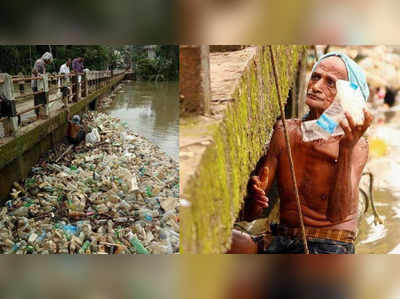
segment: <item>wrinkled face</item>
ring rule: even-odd
[[[311,77],[308,84],[307,91],[306,104],[312,109],[322,111],[328,108],[333,101],[336,95],[336,80],[340,79],[343,80],[348,80],[347,71],[344,62],[338,57],[333,56],[323,59],[316,68]]]

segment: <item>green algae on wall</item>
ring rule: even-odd
[[[223,122],[212,133],[214,142],[207,148],[197,169],[195,174],[188,182],[184,191],[184,197],[191,202],[191,207],[181,208],[181,249],[183,253],[223,253],[230,245],[232,227],[241,207],[246,191],[249,175],[265,152],[271,136],[273,125],[280,114],[278,101],[272,69],[270,53],[267,46],[258,46],[256,54],[247,66],[235,88],[233,96],[235,100],[226,110]],[[298,63],[304,52],[305,46],[273,46],[278,72],[278,78],[283,100],[286,101],[290,88],[296,79]]]

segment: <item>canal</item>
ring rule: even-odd
[[[122,87],[121,91],[117,92],[112,104],[106,110],[113,116],[121,119],[121,122],[126,122],[129,128],[133,130],[138,134],[144,137],[161,148],[161,150],[177,161],[179,152],[178,144],[179,130],[179,113],[178,90],[178,82],[159,82],[137,81],[124,81],[120,86]]]

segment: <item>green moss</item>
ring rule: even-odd
[[[184,191],[184,197],[192,203],[191,208],[182,208],[181,235],[181,246],[182,252],[202,253],[220,253],[229,248],[232,227],[241,207],[250,173],[264,153],[275,122],[280,113],[269,51],[268,47],[259,47],[257,53],[242,76],[233,95],[235,100],[226,111],[224,119],[212,132],[214,143],[207,148],[197,169],[195,174],[189,181]],[[273,46],[274,50],[282,98],[286,99],[290,88],[297,73],[298,59],[302,56],[304,46]]]

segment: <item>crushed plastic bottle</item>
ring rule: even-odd
[[[136,253],[141,254],[149,254],[149,252],[147,250],[135,235],[131,232],[128,233],[128,238],[130,242],[135,249]]]
[[[343,135],[344,131],[339,124],[345,117],[344,113],[345,111],[349,113],[356,124],[362,124],[364,121],[364,116],[363,109],[366,108],[366,104],[360,88],[356,83],[343,80],[336,80],[336,87],[337,93],[333,102],[323,113],[317,120],[314,120],[302,122],[301,129],[302,131],[303,141],[312,141],[318,139],[327,139],[331,136]]]

